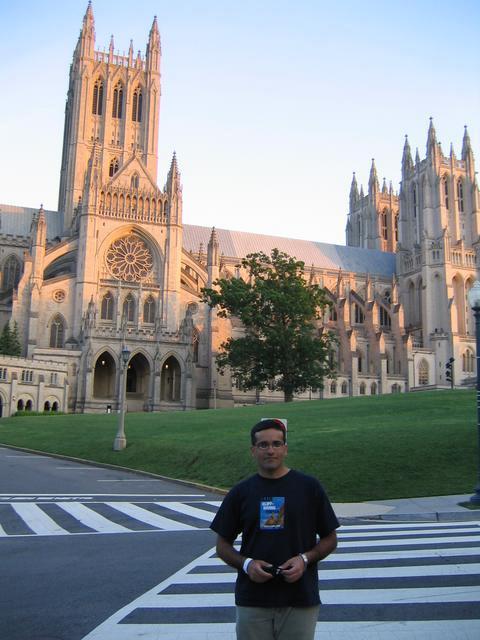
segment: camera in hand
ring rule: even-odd
[[[263,570],[268,573],[275,577],[281,577],[282,573],[283,573],[283,569],[275,565],[273,565],[269,567],[263,567]]]

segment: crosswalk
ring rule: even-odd
[[[170,501],[134,502],[115,500],[108,500],[88,503],[65,500],[52,502],[18,502],[0,503],[0,537],[77,535],[82,534],[104,534],[164,531],[182,531],[208,528],[220,502],[212,501],[200,501],[190,502]]]
[[[344,526],[339,530],[339,550],[321,563],[319,574],[322,605],[316,636],[318,640],[472,640],[480,638],[480,522],[462,523],[385,523]],[[86,636],[83,640],[233,640],[235,615],[233,591],[236,573],[223,564],[212,549],[119,611]]]

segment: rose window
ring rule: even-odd
[[[145,280],[151,272],[153,267],[153,259],[150,251],[146,244],[138,237],[134,235],[129,235],[115,241],[109,248],[106,254],[106,264],[109,271],[115,279],[131,282],[139,282]]]

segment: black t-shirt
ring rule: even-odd
[[[339,526],[338,522],[325,491],[315,478],[291,469],[287,474],[278,479],[267,479],[257,474],[238,484],[228,493],[210,526],[220,536],[233,543],[238,535],[242,532],[241,555],[279,565],[296,555],[309,550],[317,544],[317,535],[324,538]],[[285,606],[313,606],[319,603],[317,563],[311,563],[300,580],[294,583],[287,583],[280,576],[260,585],[250,580],[243,570],[239,570],[235,590],[235,603],[240,606],[278,607]]]

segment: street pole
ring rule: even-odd
[[[468,293],[468,299],[474,315],[475,321],[476,345],[476,392],[477,414],[478,455],[478,480],[474,495],[471,495],[470,502],[480,506],[480,282],[476,281]]]
[[[113,448],[114,451],[119,451],[125,449],[126,445],[126,439],[124,426],[125,414],[126,381],[127,375],[127,368],[130,357],[130,352],[125,346],[121,353],[121,367],[122,365],[120,384],[120,408],[117,433],[114,441]]]

